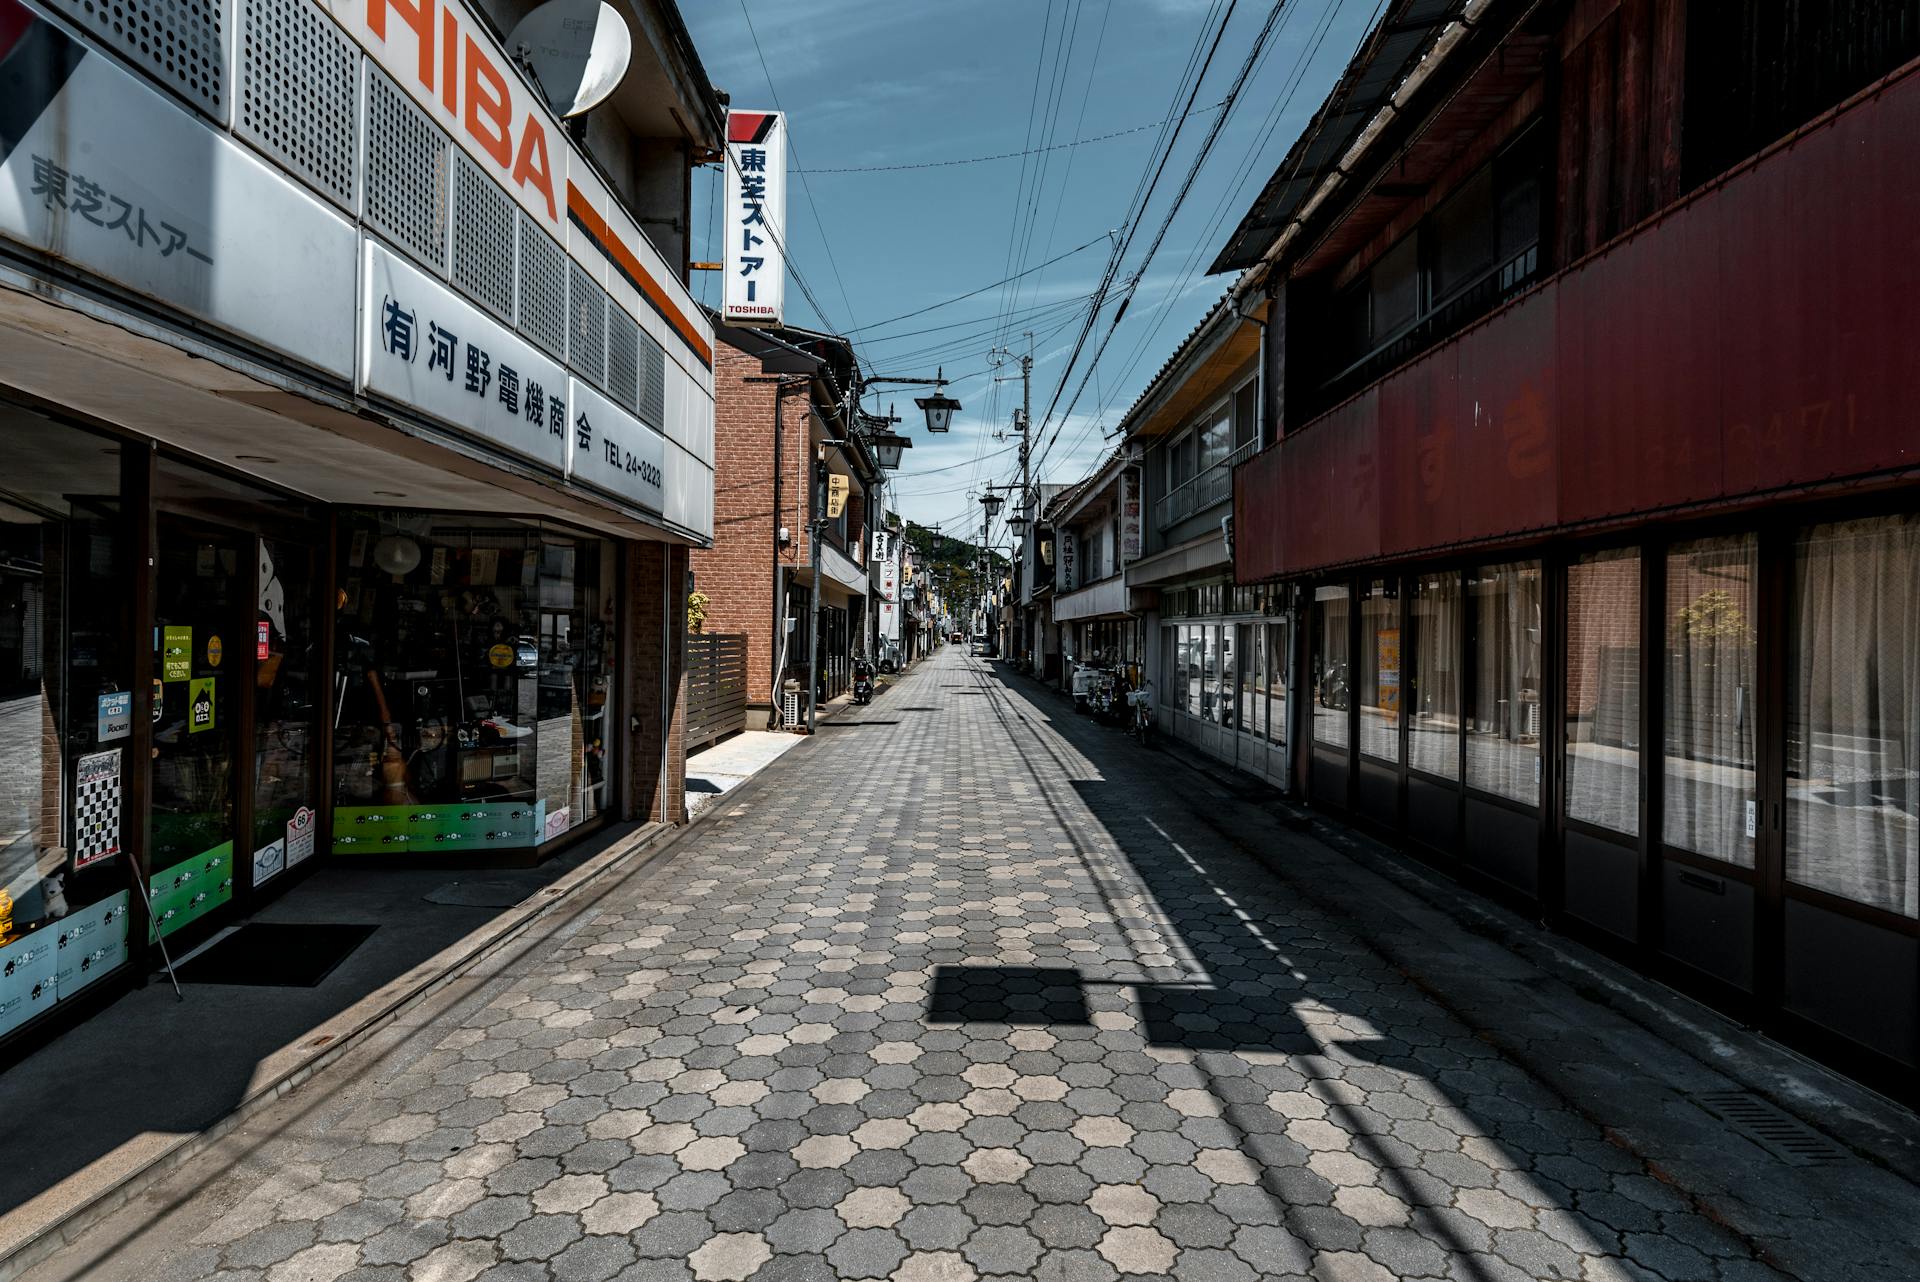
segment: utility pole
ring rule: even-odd
[[[822,566],[821,560],[823,531],[825,526],[826,480],[828,471],[824,443],[818,447],[813,478],[813,502],[810,514],[811,550],[811,576],[809,618],[809,643],[810,647],[807,716],[807,731],[809,735],[815,734],[819,678],[819,663],[824,646],[820,633],[820,609]]]
[[[1030,471],[1030,438],[1031,386],[1033,334],[1029,331],[1023,335],[1027,341],[1027,352],[1019,357],[1022,388],[1022,404],[1016,415],[1016,428],[1020,435],[1018,446],[1020,473],[1018,500],[1015,511],[1019,512],[1031,506],[1037,508],[1033,500]],[[1027,634],[1031,622],[1016,603],[1014,611],[1021,642],[1011,647],[1015,654],[1032,640]],[[1011,360],[1014,354],[1008,349],[998,348],[988,355],[990,360],[998,357]],[[1038,510],[1029,513],[1034,524],[1028,527],[1037,530]],[[1033,573],[1030,565],[1026,573]]]

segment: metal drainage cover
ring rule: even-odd
[[[1795,1166],[1833,1165],[1847,1160],[1847,1153],[1797,1119],[1764,1100],[1745,1092],[1705,1092],[1692,1097],[1694,1101],[1783,1162]]]

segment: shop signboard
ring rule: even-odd
[[[1142,527],[1143,488],[1141,468],[1128,466],[1121,473],[1122,558],[1128,564],[1142,555]]]
[[[728,114],[723,209],[725,247],[722,315],[726,321],[777,325],[783,321],[786,218],[786,130],[784,112],[733,111]]]
[[[850,480],[846,475],[833,474],[828,477],[827,518],[836,521],[843,513],[850,490]]]
[[[442,284],[369,239],[364,242],[363,315],[361,323],[360,385],[368,392],[430,416],[498,448],[564,474],[569,459],[568,377],[560,365]]]
[[[189,711],[187,733],[197,733],[215,729],[216,691],[216,677],[194,678],[189,685]]]
[[[414,850],[430,853],[537,845],[543,840],[547,812],[545,801],[526,802],[471,802],[417,805],[345,806],[334,807],[332,846],[333,854],[374,855]]]
[[[21,73],[8,90],[7,146],[0,149],[0,234],[55,256],[143,295],[341,376],[351,375],[355,230],[346,219],[164,94],[24,10],[17,10],[42,38],[18,41],[9,60]],[[47,60],[41,68],[24,65],[36,55]]]
[[[661,513],[665,507],[666,439],[591,386],[576,378],[570,378],[567,443],[569,451],[568,469],[571,479],[622,499],[648,512]]]
[[[1076,561],[1077,563],[1078,538],[1072,532],[1062,532],[1057,540],[1059,585],[1061,592],[1069,591],[1077,587]]]

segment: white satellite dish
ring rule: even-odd
[[[521,20],[507,38],[507,49],[519,64],[531,71],[553,110],[563,118],[579,115],[602,103],[617,88],[631,64],[632,46],[630,31],[618,12],[603,0],[547,0]]]

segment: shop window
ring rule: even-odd
[[[119,968],[126,961],[129,890],[121,799],[133,716],[146,714],[147,702],[133,698],[127,558],[120,532],[120,447],[111,440],[0,405],[0,443],[9,459],[24,462],[0,476],[0,1035],[10,1032]]]
[[[1913,918],[1920,911],[1920,683],[1920,518],[1906,516],[1813,527],[1799,536],[1795,555],[1788,755],[1786,875],[1794,882]]]
[[[1452,781],[1460,780],[1460,705],[1463,670],[1460,649],[1463,632],[1461,575],[1456,571],[1440,571],[1415,577],[1410,605],[1414,665],[1409,716],[1409,765],[1414,769]]]
[[[1466,750],[1466,782],[1472,788],[1530,804],[1537,804],[1540,786],[1541,680],[1541,573],[1537,561],[1478,568],[1469,575],[1466,586],[1473,641],[1473,692]]]
[[[1226,624],[1212,629],[1218,648],[1213,710],[1221,726],[1237,728],[1239,724],[1237,700],[1238,662],[1237,630],[1234,624]]]
[[[1359,736],[1361,753],[1375,759],[1397,763],[1400,759],[1401,687],[1401,640],[1398,593],[1392,580],[1376,579],[1364,584],[1360,608],[1360,651],[1358,657]]]
[[[1253,444],[1258,438],[1258,379],[1249,381],[1236,391],[1233,401],[1234,447],[1235,451]]]
[[[454,851],[535,846],[599,816],[612,804],[615,547],[606,541],[512,519],[401,513],[351,513],[341,519],[337,654],[340,697],[335,745],[334,849],[345,854]]]
[[[1264,629],[1258,625],[1240,624],[1236,626],[1238,636],[1237,649],[1240,659],[1236,727],[1249,734],[1258,735],[1263,733],[1262,720],[1265,708],[1265,670],[1266,662]]]
[[[1669,845],[1745,867],[1753,867],[1758,818],[1755,745],[1756,615],[1758,567],[1757,536],[1745,535],[1677,544],[1669,550],[1666,562],[1663,840]]]
[[[1319,586],[1315,591],[1314,615],[1316,623],[1314,642],[1313,736],[1316,742],[1344,749],[1348,746],[1349,666],[1349,611],[1348,588],[1343,584]]]
[[[1580,558],[1569,565],[1567,580],[1566,757],[1566,816],[1629,835],[1639,832],[1640,754],[1640,557],[1636,549],[1618,549]]]
[[[1267,666],[1266,677],[1267,708],[1265,737],[1271,742],[1278,744],[1286,742],[1286,675],[1289,646],[1288,628],[1285,623],[1263,624],[1267,636],[1266,647]]]

